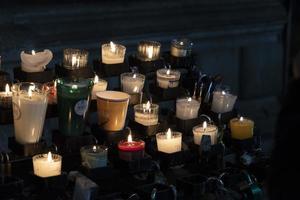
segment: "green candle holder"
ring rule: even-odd
[[[66,136],[77,136],[82,135],[85,129],[85,121],[89,106],[90,102],[90,96],[93,85],[92,79],[75,79],[62,78],[57,80],[57,97],[59,125],[59,129],[62,134]]]

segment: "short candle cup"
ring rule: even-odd
[[[42,72],[46,69],[46,65],[52,60],[53,56],[52,52],[50,50],[46,49],[42,51],[37,51],[31,50],[31,52],[28,52],[22,51],[20,55],[21,59],[21,70],[28,73],[41,72]]]
[[[125,122],[128,108],[129,100],[130,96],[127,93],[115,91],[105,91],[101,92],[96,92],[97,100],[98,125],[102,128],[107,131],[119,131],[123,129],[125,125]]]
[[[56,176],[62,175],[61,174],[62,156],[55,154],[47,153],[49,154],[39,154],[32,157],[34,173],[37,176],[44,178]]]
[[[92,91],[92,100],[95,100],[96,98],[96,93],[99,92],[106,91],[107,87],[108,84],[106,80],[100,79],[99,79],[97,75],[96,75],[94,79],[94,83]]]
[[[56,85],[56,81],[52,81],[47,83],[46,82],[43,86],[45,87],[45,89],[49,90],[48,100],[48,104],[56,104],[57,102],[57,94]]]
[[[124,63],[124,59],[126,51],[126,47],[122,45],[113,43],[114,42],[110,42],[110,43],[103,44],[101,47],[102,63],[107,64],[117,64]]]
[[[87,145],[89,146],[85,146],[81,147],[80,152],[81,153],[82,165],[90,169],[98,168],[107,166],[107,155],[108,149],[106,146],[98,145]]]
[[[11,108],[12,106],[12,92],[11,92],[8,84],[6,84],[5,89],[5,91],[1,92],[0,93],[0,108]]]
[[[153,41],[140,41],[138,47],[138,56],[137,56],[139,60],[144,61],[155,61],[159,59],[160,57],[160,51],[161,45],[159,42]]]
[[[171,88],[175,88],[178,87],[181,74],[180,71],[176,70],[168,69],[163,68],[156,71],[157,79],[157,83],[158,87],[165,89]]]
[[[211,110],[216,113],[220,113],[219,114],[228,112],[232,111],[233,108],[237,98],[238,97],[227,92],[221,91],[216,91],[214,92],[213,93],[213,98]]]
[[[121,81],[121,87],[123,92],[125,92],[129,94],[133,94],[140,93],[143,89],[145,80],[145,76],[143,74],[135,73],[122,73],[120,77]]]
[[[144,156],[145,142],[141,140],[135,140],[131,141],[125,140],[123,140],[118,143],[119,154],[119,158],[122,160],[129,161],[138,160],[144,158]]]
[[[182,99],[177,99],[176,104],[176,117],[180,119],[185,120],[194,119],[198,117],[198,113],[200,106],[200,102],[197,101],[197,100],[190,98],[180,98]]]
[[[86,121],[85,121],[89,106],[90,102],[90,96],[93,85],[93,81],[90,79],[80,79],[74,80],[66,78],[57,79],[57,99],[58,109],[59,129],[63,135],[68,136],[78,136],[83,134],[85,127]]]
[[[148,104],[138,104],[134,106],[134,110],[135,122],[136,122],[145,126],[150,126],[159,124],[158,123],[158,117],[159,109],[159,105],[155,104],[150,104],[150,102],[146,103]]]
[[[167,154],[175,153],[181,151],[182,143],[182,133],[178,132],[171,132],[169,129],[168,132],[161,132],[156,134],[157,147],[159,152],[160,152],[169,153]]]
[[[218,130],[217,126],[216,126],[212,124],[207,124],[205,125],[206,122],[204,122],[203,125],[198,125],[193,128],[194,144],[199,145],[201,144],[203,134],[204,135],[209,135],[211,138],[211,144],[213,145],[217,144],[218,140]]]
[[[171,50],[170,52],[172,56],[177,57],[186,57],[191,55],[193,43],[188,39],[187,38],[183,38],[181,39],[176,39],[172,40],[171,45]]]
[[[251,120],[247,118],[239,117],[241,118],[234,118],[230,120],[230,124],[231,136],[233,139],[242,140],[249,139],[253,137],[254,121]]]
[[[40,139],[42,135],[44,123],[48,102],[48,90],[44,88],[42,84],[36,83],[28,83],[25,82],[21,83],[17,83],[13,85],[12,89],[13,115],[14,119],[15,137],[16,141],[21,144],[30,144],[37,143]]]
[[[84,50],[68,48],[69,49],[64,49],[63,53],[64,55],[63,63],[63,67],[70,70],[75,70],[81,68],[87,67],[88,61],[88,51]]]

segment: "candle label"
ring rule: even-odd
[[[13,103],[13,116],[15,120],[19,120],[21,117],[21,111],[19,106],[14,102]]]
[[[84,115],[84,114],[86,111],[88,107],[88,101],[86,100],[81,100],[77,102],[74,108],[76,114],[81,116]]]

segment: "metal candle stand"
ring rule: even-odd
[[[140,73],[145,74],[152,72],[156,72],[156,70],[161,69],[164,64],[165,63],[163,58],[157,59],[159,60],[151,61],[142,61],[135,55],[137,54],[133,54],[128,56],[128,60],[129,66],[137,66],[139,70]]]
[[[147,138],[153,136],[158,132],[163,131],[162,126],[163,125],[159,122],[155,125],[146,126],[136,122],[134,120],[130,120],[129,123],[129,128],[130,126],[132,130],[141,136],[142,139]]]
[[[173,69],[179,68],[183,68],[190,69],[195,63],[196,58],[196,54],[191,53],[193,54],[190,55],[185,57],[176,57],[170,54],[170,51],[166,51],[168,52],[164,52],[162,56],[164,57],[165,61],[171,65]]]
[[[178,87],[165,89],[159,87],[155,84],[150,84],[149,87],[150,93],[154,94],[154,98],[156,97],[160,100],[171,100],[175,99],[180,96],[182,96],[186,94],[186,90],[183,88],[179,86]]]
[[[13,121],[13,112],[12,107],[8,108],[4,108],[0,107],[0,124],[7,124]]]
[[[136,190],[136,192],[140,195],[141,199],[149,200],[152,199],[158,200],[173,199],[177,199],[177,192],[175,187],[164,184],[158,183],[153,183],[155,184],[151,184],[137,187]]]
[[[118,76],[123,73],[125,72],[129,72],[130,71],[128,63],[125,60],[124,63],[114,64],[105,64],[100,60],[94,60],[93,63],[94,69],[96,73],[102,77]]]
[[[93,69],[89,66],[81,68],[75,69],[73,70],[64,68],[61,64],[56,64],[55,67],[55,72],[58,77],[76,78],[94,78],[94,74]]]
[[[203,120],[199,119],[201,118],[190,119],[186,120],[180,119],[176,117],[176,120],[177,130],[185,134],[186,135],[193,135],[192,130],[194,126],[195,128],[195,126],[200,124]]]
[[[10,137],[8,140],[8,147],[16,154],[20,156],[25,156],[25,157],[29,156],[33,156],[34,155],[39,154],[45,151],[46,147],[46,145],[45,141],[40,141],[36,143],[28,144],[24,144],[24,145],[17,143],[14,137]]]
[[[11,176],[1,176],[0,179],[1,179],[0,186],[0,199],[11,199],[13,198],[20,199],[22,195],[24,185],[24,181],[21,179],[17,177]]]
[[[207,180],[207,177],[201,174],[195,174],[193,175],[181,177],[176,179],[176,184],[177,188],[179,188],[181,192],[187,195],[186,197],[190,197],[191,199],[195,199],[200,197],[204,194],[205,188],[205,184]]]
[[[46,68],[44,71],[38,72],[28,72],[22,71],[21,67],[15,67],[13,70],[14,75],[14,79],[19,81],[22,82],[31,82],[44,83],[51,82],[53,79],[54,81],[55,75],[54,70],[50,68]]]
[[[97,183],[97,182],[101,182],[105,180],[105,182],[113,182],[120,174],[119,170],[114,169],[110,166],[96,168],[92,168],[92,169],[85,166],[81,166],[80,169],[81,172],[89,178]]]

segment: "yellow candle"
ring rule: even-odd
[[[34,173],[36,176],[43,177],[48,177],[57,176],[61,174],[61,170],[62,158],[61,156],[57,154],[53,154],[50,152],[47,154],[39,154],[37,155],[32,158],[33,162]]]
[[[251,138],[253,137],[253,133],[254,123],[252,120],[241,117],[239,118],[235,118],[230,120],[231,137],[234,139],[242,140]]]

